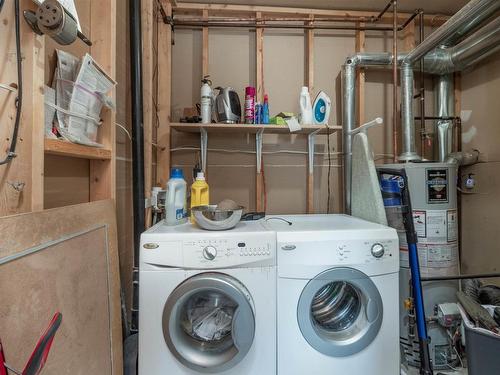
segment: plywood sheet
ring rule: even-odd
[[[115,210],[111,200],[92,203],[3,218],[0,221],[0,230],[2,237],[0,244],[0,320],[0,333],[9,363],[16,368],[23,368],[36,341],[55,311],[63,312],[63,321],[55,340],[45,370],[46,374],[122,374],[122,346],[119,289],[119,280]]]

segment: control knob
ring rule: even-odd
[[[372,255],[376,258],[380,258],[384,255],[385,251],[385,249],[383,245],[379,243],[376,243],[372,245],[371,250]]]
[[[217,255],[217,249],[213,246],[206,246],[203,250],[203,257],[206,259],[211,261],[215,259]]]

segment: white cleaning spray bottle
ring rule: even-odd
[[[211,86],[212,82],[208,78],[210,76],[205,76],[202,81],[201,94],[201,121],[203,124],[207,124],[211,123],[212,115],[213,92]]]
[[[304,125],[308,125],[313,124],[313,114],[311,100],[309,92],[307,87],[302,87],[299,99],[300,113],[300,124]]]

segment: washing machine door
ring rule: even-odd
[[[383,316],[383,305],[379,291],[371,279],[363,273],[357,270],[349,268],[335,268],[323,272],[310,281],[303,290],[299,299],[297,315],[298,323],[303,336],[314,349],[328,356],[335,357],[343,357],[352,355],[361,351],[369,345],[376,337],[381,327]]]
[[[255,318],[253,304],[249,291],[239,281],[225,274],[212,272],[199,274],[186,280],[173,291],[165,303],[163,314],[163,332],[166,343],[172,354],[187,367],[202,373],[217,373],[233,367],[241,361],[251,348],[255,332]]]

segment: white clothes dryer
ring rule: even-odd
[[[361,375],[398,375],[400,370],[399,335],[398,317],[399,313],[399,257],[398,236],[394,229],[343,215],[300,215],[266,217],[266,227],[277,232],[278,274],[278,375],[325,375],[338,374]]]
[[[276,233],[267,230],[261,222],[242,222],[233,230],[218,232],[209,232],[188,224],[172,227],[160,223],[141,235],[139,317],[139,375],[189,375],[212,373],[227,375],[276,374]]]

